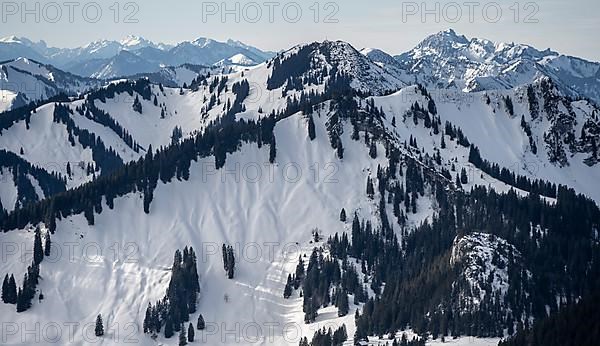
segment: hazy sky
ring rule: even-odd
[[[0,36],[17,35],[35,40],[44,39],[50,46],[75,47],[99,39],[119,39],[130,34],[139,35],[154,41],[172,43],[204,36],[220,40],[231,38],[265,49],[280,50],[304,42],[328,39],[340,39],[352,43],[356,48],[377,47],[395,55],[408,50],[429,34],[449,28],[469,37],[482,37],[496,41],[528,43],[540,49],[551,48],[562,53],[600,61],[600,0],[545,0],[536,2],[508,0],[482,1],[459,0],[421,1],[386,0],[368,1],[346,0],[328,1],[305,0],[287,1],[261,0],[254,1],[152,0],[114,0],[78,1],[66,0],[54,2],[25,0],[25,7],[21,6],[22,0],[1,2]]]

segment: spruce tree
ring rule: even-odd
[[[164,332],[165,338],[169,338],[173,336],[174,335],[173,324],[170,317],[167,316],[165,323],[165,328]]]
[[[51,252],[51,243],[50,232],[46,232],[45,238],[44,255],[46,256],[50,256]]]
[[[41,235],[39,229],[36,229],[35,232],[34,240],[33,259],[34,263],[39,265],[42,261],[44,256],[44,251],[42,245]]]
[[[104,334],[103,320],[102,319],[101,314],[99,314],[96,319],[95,328],[95,335],[98,337],[103,336]]]
[[[314,121],[312,115],[309,115],[308,120],[308,135],[311,141],[315,139],[316,137],[315,126]]]
[[[345,222],[346,222],[347,216],[346,218],[346,213],[344,208],[342,208],[340,214],[340,221]]]
[[[145,317],[143,323],[143,332],[146,333],[152,332],[152,307],[150,302],[149,302],[145,313]]]
[[[187,334],[186,329],[182,323],[180,327],[179,342],[179,346],[183,346],[187,345]]]
[[[203,317],[202,314],[199,314],[197,321],[197,326],[195,327],[199,330],[204,330],[205,328],[205,322]]]
[[[17,302],[17,287],[16,282],[14,278],[14,274],[13,276],[12,273],[8,281],[6,297],[7,301],[4,302],[11,304],[16,304]]]
[[[16,310],[17,312],[21,312],[26,311],[28,307],[27,305],[27,301],[25,296],[23,293],[23,289],[21,288],[19,288],[17,294],[16,306]]]
[[[292,281],[291,274],[288,274],[288,276],[287,281],[285,286],[283,295],[285,299],[289,298],[291,296],[292,292],[292,287],[293,283]]]
[[[189,323],[188,328],[187,337],[188,335],[188,340],[189,342],[193,342],[195,337],[195,332],[192,323]]]
[[[374,159],[377,158],[377,149],[375,141],[371,141],[371,144],[369,149],[369,153],[370,157]]]
[[[227,254],[227,259],[228,267],[227,274],[229,279],[233,279],[234,275],[235,265],[235,259],[233,251],[233,247],[230,246],[228,249]]]
[[[336,152],[339,159],[343,159],[344,153],[343,145],[341,139],[338,138],[337,144],[336,147]]]
[[[367,179],[367,186],[366,191],[367,195],[371,200],[374,196],[374,187],[372,181],[372,180],[369,176]]]
[[[4,303],[9,303],[8,298],[8,292],[9,278],[8,274],[6,274],[2,284],[2,287],[1,298]]]
[[[276,155],[276,143],[275,136],[273,135],[270,142],[269,149],[269,161],[272,165],[275,161]]]
[[[338,316],[341,317],[347,315],[349,308],[348,296],[344,290],[340,288],[338,291],[337,306],[338,304]]]

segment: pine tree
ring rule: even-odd
[[[272,165],[275,161],[276,155],[276,142],[275,137],[273,134],[269,147],[269,161]]]
[[[372,181],[372,180],[369,176],[367,179],[367,187],[366,192],[368,197],[371,199],[374,197],[374,187]]]
[[[289,298],[292,294],[292,287],[293,283],[292,281],[291,274],[288,274],[288,276],[287,281],[285,286],[283,295],[285,299]]]
[[[468,179],[466,170],[467,169],[463,168],[461,170],[460,182],[463,184],[467,184],[468,183]]]
[[[202,314],[199,314],[197,321],[197,326],[195,327],[199,330],[204,330],[205,328],[205,322],[203,317]]]
[[[227,247],[224,243],[222,246],[222,255],[224,267],[224,269],[227,273],[228,269],[228,258]]]
[[[6,274],[2,284],[2,288],[1,297],[3,302],[5,303],[9,303],[8,298],[8,292],[9,278],[8,274]]]
[[[6,291],[5,295],[3,289],[3,300],[5,296],[6,298],[5,303],[12,304],[16,304],[17,302],[17,287],[16,282],[14,278],[14,275],[11,274],[10,279],[9,277]]]
[[[315,139],[316,137],[315,126],[314,121],[312,115],[309,115],[308,120],[308,135],[311,141]]]
[[[234,275],[235,265],[235,259],[234,254],[233,247],[230,246],[227,251],[227,265],[228,263],[227,274],[229,279],[233,279]]]
[[[33,259],[34,263],[39,265],[42,261],[44,256],[44,251],[42,245],[41,235],[39,229],[36,229],[35,232],[34,240]]]
[[[51,243],[50,232],[46,232],[45,238],[44,255],[46,256],[50,256],[51,252]]]
[[[343,289],[340,288],[336,291],[338,291],[338,295],[336,301],[338,308],[338,316],[341,317],[347,315],[347,314],[349,310],[349,306],[348,297],[346,293]]]
[[[344,208],[343,207],[340,213],[340,221],[345,222],[346,222],[347,216],[346,218],[346,213]]]
[[[143,332],[146,333],[152,332],[152,306],[150,302],[149,302],[145,313],[145,317],[143,323]]]
[[[195,337],[195,332],[192,323],[189,323],[188,330],[188,340],[189,342],[193,342]]]
[[[179,346],[183,346],[187,345],[187,335],[186,330],[183,324],[183,322],[180,327],[179,342]]]
[[[23,289],[21,288],[19,288],[17,292],[16,309],[17,312],[22,312],[27,310],[28,308],[27,304],[27,300],[24,294],[23,293]]]
[[[377,158],[377,148],[375,142],[376,141],[371,141],[370,150],[369,148],[369,153],[370,157],[374,159]]]
[[[165,328],[164,332],[165,338],[169,338],[173,336],[174,334],[173,325],[172,321],[170,317],[167,317],[165,323]]]
[[[102,314],[99,314],[96,319],[95,328],[95,335],[99,337],[104,335],[104,331],[103,322],[101,315]]]
[[[343,145],[341,139],[338,138],[337,144],[336,147],[336,152],[339,159],[343,159],[344,154],[344,150]]]

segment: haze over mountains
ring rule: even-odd
[[[205,38],[171,47],[132,37],[120,42],[97,42],[76,50],[59,50],[16,38],[5,39],[0,50],[8,60],[1,64],[0,78],[7,110],[0,117],[0,242],[34,250],[9,252],[0,264],[0,277],[6,277],[0,316],[20,326],[94,322],[100,313],[107,326],[132,326],[137,344],[180,344],[173,332],[187,333],[189,323],[206,344],[299,345],[352,345],[360,340],[376,346],[401,342],[404,333],[413,345],[453,343],[485,345],[525,333],[550,317],[560,319],[565,306],[586,309],[590,293],[600,290],[600,173],[599,64],[518,44],[505,44],[466,38],[449,29],[430,36],[412,50],[395,57],[374,48],[359,50],[344,41],[313,42],[273,54],[232,41],[220,43]],[[101,344],[126,344],[125,330],[107,329]],[[226,331],[258,324],[260,335],[244,335],[240,328],[233,338]],[[26,336],[19,331],[2,343],[19,345]],[[85,345],[87,336],[77,328],[71,342]],[[57,69],[61,67],[86,69],[87,78]],[[76,244],[73,256],[57,256],[66,244]],[[103,252],[91,258],[83,251],[92,243]],[[261,251],[254,259],[244,252],[251,243]],[[198,328],[200,317],[218,331]],[[27,94],[19,85],[44,85]],[[298,333],[292,338],[285,332],[290,324]],[[7,56],[28,51],[32,56]],[[587,320],[578,314],[572,320]]]

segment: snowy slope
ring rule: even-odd
[[[336,328],[345,322],[350,338],[355,331],[353,312],[361,306],[350,304],[350,314],[339,318],[334,307],[321,308],[316,323],[304,324],[301,298],[296,291],[289,300],[282,297],[287,275],[294,272],[299,255],[309,254],[314,246],[312,230],[317,229],[323,237],[350,231],[350,223],[340,221],[340,209],[380,224],[379,191],[373,199],[365,195],[365,181],[390,164],[382,140],[375,140],[378,157],[371,156],[362,131],[358,140],[351,139],[353,128],[349,121],[342,121],[340,134],[345,152],[341,160],[329,141],[330,123],[337,108],[328,100],[313,107],[316,139],[308,140],[308,119],[301,111],[282,118],[275,125],[276,161],[269,164],[269,144],[245,143],[235,152],[227,155],[225,166],[217,171],[212,155],[191,162],[189,180],[159,181],[148,213],[144,213],[142,192],[131,192],[115,199],[112,209],[103,198],[101,212],[97,209],[91,226],[82,214],[59,217],[51,255],[42,262],[39,288],[46,298],[24,313],[16,313],[13,305],[0,304],[0,315],[20,326],[59,324],[63,328],[59,342],[83,346],[95,340],[89,329],[97,314],[102,313],[107,332],[101,344],[177,344],[177,338],[152,340],[141,328],[147,303],[159,300],[168,288],[173,251],[192,245],[197,252],[201,291],[197,309],[213,328],[196,336],[206,344],[231,344],[272,345],[297,344],[301,335],[310,338],[321,326]],[[64,104],[73,112],[67,115],[78,127],[96,135],[126,163],[139,159],[151,145],[154,149],[171,145],[175,127],[180,129],[184,138],[204,130],[227,113],[227,104],[234,102],[233,85],[246,79],[250,90],[236,119],[259,120],[272,112],[279,113],[304,93],[324,93],[330,76],[297,86],[290,76],[281,85],[269,86],[269,80],[285,70],[281,62],[296,56],[307,69],[293,72],[295,78],[308,80],[323,70],[337,70],[349,77],[348,85],[370,97],[357,97],[358,111],[372,116],[373,129],[401,153],[404,165],[409,160],[431,171],[450,191],[484,185],[505,193],[513,188],[484,173],[468,162],[469,148],[424,125],[424,118],[414,119],[410,109],[416,103],[426,110],[431,98],[382,65],[343,42],[326,42],[296,47],[263,64],[225,75],[215,75],[186,89],[162,87],[157,85],[113,82],[112,87],[125,89],[103,98],[99,92],[110,94],[109,87]],[[573,114],[570,128],[561,133],[566,139],[571,132],[578,134],[588,120],[593,121],[597,110],[586,101],[572,101],[553,93],[543,96],[544,87],[535,85],[540,114],[532,115],[526,88],[470,93],[430,89],[437,113],[419,112],[442,122],[455,123],[482,152],[482,157],[509,167],[516,162],[519,173],[571,186],[600,201],[600,190],[589,187],[598,176],[598,166],[583,163],[589,154],[584,144],[574,142],[574,148],[566,147],[568,165],[549,162],[544,134]],[[0,133],[0,146],[30,162],[58,164],[42,166],[48,170],[66,176],[66,162],[85,162],[67,182],[70,189],[94,179],[83,167],[94,160],[93,149],[83,147],[78,138],[71,145],[66,123],[52,121],[57,104],[39,106],[28,124],[22,118]],[[466,258],[468,279],[488,275],[494,268],[475,265],[489,260],[492,252],[507,248],[502,240],[475,234],[472,239],[457,240],[455,262]],[[429,189],[418,199],[417,212],[407,216],[408,231],[435,216],[438,207]],[[6,252],[7,260],[0,261],[0,273],[15,273],[18,283],[31,260],[31,251]],[[81,109],[87,101],[111,116],[139,146],[138,151],[124,140],[124,136]],[[32,247],[34,224],[21,229],[0,234],[2,244],[15,244],[17,249]],[[220,249],[225,242],[236,248],[236,277],[230,281],[225,277]],[[442,170],[450,171],[453,178],[462,167],[469,171],[469,182],[458,186],[441,175]],[[18,192],[10,183],[0,191],[1,203],[13,204]],[[539,151],[534,154],[521,123],[521,114],[531,126]],[[7,336],[6,344],[32,343],[18,333]],[[511,116],[503,101],[509,95],[515,107]],[[547,95],[559,97],[553,107],[546,109]],[[368,102],[384,112],[379,118],[372,115]],[[505,283],[498,272],[497,285],[501,293]],[[80,323],[71,333],[64,327],[72,323]],[[452,340],[457,345],[469,343],[469,339]],[[417,146],[406,145],[410,138],[419,142]],[[440,164],[434,163],[434,155],[440,154]],[[534,172],[534,163],[544,168]],[[497,340],[477,340],[482,344]],[[397,237],[403,237],[396,225]]]
[[[511,170],[515,173],[535,179],[542,179],[569,186],[597,201],[600,201],[600,191],[594,182],[600,180],[600,171],[597,164],[589,165],[585,163],[590,154],[583,152],[575,143],[575,148],[571,149],[565,144],[566,164],[551,161],[549,157],[549,145],[545,138],[557,121],[569,113],[564,104],[556,116],[552,111],[549,115],[542,108],[544,102],[540,96],[540,115],[532,119],[526,88],[517,88],[512,90],[466,93],[459,91],[430,89],[430,94],[435,103],[442,122],[448,121],[462,129],[470,142],[478,146],[483,157]],[[426,98],[412,86],[397,93],[387,96],[375,98],[376,104],[388,114],[402,115],[417,101],[423,106],[427,105]],[[563,101],[571,108],[575,121],[570,131],[566,131],[560,140],[565,141],[571,136],[566,133],[571,133],[578,138],[583,125],[589,123],[597,124],[599,111],[595,106],[583,101]],[[429,131],[402,130],[399,126],[391,131],[400,132],[404,138],[412,134],[431,156],[440,145],[440,140],[430,136]],[[458,153],[451,149],[441,150],[441,155],[449,160],[459,160],[457,167],[466,167],[468,172],[473,169],[467,161],[469,149],[457,147]],[[526,122],[531,124],[532,136],[537,147],[537,153],[532,152],[528,136],[520,124],[522,115]],[[511,96],[514,107],[514,115],[510,115],[501,97]],[[471,174],[476,180],[478,174]],[[486,103],[489,97],[490,104]]]
[[[32,60],[25,58],[20,58],[9,61],[0,64],[0,112],[7,110],[13,109],[31,102],[41,101],[47,99],[60,93],[64,93],[70,95],[75,95],[100,86],[102,82],[97,80],[79,77],[55,68],[50,65],[44,65]],[[17,98],[21,101],[16,102]]]

